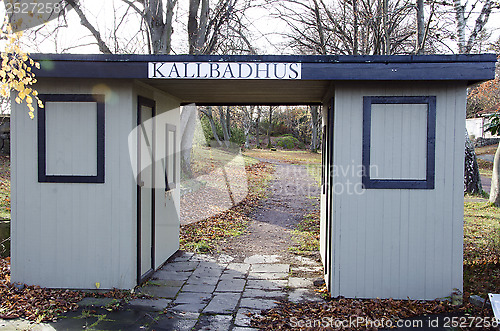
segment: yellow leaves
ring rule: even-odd
[[[0,94],[4,97],[8,97],[10,91],[16,91],[15,102],[20,105],[24,100],[28,109],[30,118],[34,118],[34,108],[33,103],[35,99],[39,108],[43,108],[43,104],[38,97],[38,93],[34,89],[29,87],[36,83],[35,75],[32,71],[33,66],[40,70],[40,64],[32,60],[27,53],[22,50],[19,43],[20,33],[13,33],[11,26],[6,22],[4,25],[6,31],[0,31],[0,39],[8,41],[4,49],[1,54],[0,83]]]

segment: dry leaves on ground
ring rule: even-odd
[[[463,306],[459,307],[452,306],[448,301],[414,301],[410,300],[376,299],[371,300],[365,299],[352,299],[339,298],[324,302],[309,302],[301,303],[281,302],[278,307],[263,312],[252,317],[252,326],[268,330],[288,330],[292,329],[313,330],[323,329],[330,330],[336,329],[355,330],[364,330],[368,328],[374,329],[373,326],[381,325],[385,326],[396,325],[397,321],[418,316],[446,314],[457,315],[467,315],[477,317],[488,317],[491,322],[491,309],[480,309],[466,302]],[[339,324],[345,321],[358,321],[358,317],[360,322],[345,325]]]
[[[128,291],[114,289],[106,292],[87,292],[71,290],[42,288],[38,286],[27,286],[23,284],[10,284],[10,258],[0,258],[0,319],[6,319],[23,318],[29,320],[38,322],[54,320],[58,315],[78,308],[78,302],[85,297],[98,297],[114,298],[122,302],[131,298],[136,297]],[[120,308],[118,305],[110,308]]]
[[[239,203],[233,207],[216,215],[201,221],[182,225],[180,229],[180,241],[181,249],[189,251],[195,250],[203,252],[211,251],[216,248],[216,241],[229,237],[240,235],[245,229],[249,220],[248,216],[259,200],[264,196],[266,183],[274,169],[273,165],[263,162],[245,167],[248,180],[248,195]],[[194,204],[190,206],[196,210],[202,204]]]

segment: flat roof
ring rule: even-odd
[[[469,84],[495,78],[496,54],[446,55],[249,55],[148,55],[126,54],[31,54],[32,58],[41,64],[41,69],[34,71],[38,78],[88,78],[111,79],[136,79],[176,96],[184,102],[237,104],[242,103],[275,103],[286,104],[317,103],[321,101],[332,82],[353,81],[465,81]],[[296,64],[295,69],[300,68],[300,75],[294,79],[268,79],[264,76],[257,79],[248,79],[225,77],[197,77],[191,80],[191,76],[170,78],[163,75],[151,76],[150,72],[153,62],[158,69],[164,63],[170,66],[175,63],[192,68],[197,65],[223,66],[226,62],[237,66],[246,63],[254,66],[263,63],[278,66],[283,63]]]

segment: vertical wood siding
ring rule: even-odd
[[[135,230],[135,193],[136,189],[129,158],[127,142],[128,133],[136,126],[132,106],[132,84],[118,81],[43,79],[37,84],[38,92],[48,94],[79,94],[100,93],[106,95],[105,108],[105,184],[73,183],[37,183],[37,121],[29,119],[25,105],[13,104],[12,119],[12,281],[51,287],[74,288],[95,288],[95,283],[100,282],[101,288],[131,288],[136,284],[135,247],[136,243]],[[68,118],[68,123],[59,117],[62,126],[74,127],[74,118]]]
[[[164,184],[159,182],[164,180],[163,166],[161,160],[157,160],[155,167],[155,181],[159,184],[155,191],[155,269],[160,266],[173,254],[179,249],[179,235],[180,221],[179,217],[180,197],[179,184],[168,193],[165,193]],[[136,104],[138,95],[155,100],[156,104],[156,113],[159,119],[155,124],[156,130],[155,155],[164,155],[164,151],[162,150],[165,146],[166,136],[166,131],[165,122],[177,126],[176,137],[177,152],[180,152],[180,114],[179,109],[180,105],[180,101],[176,98],[166,93],[144,84],[134,84],[134,103]],[[180,179],[180,157],[176,157],[176,178]]]
[[[427,131],[427,105],[421,104],[371,104],[371,111],[370,168],[370,175],[371,179],[413,179],[426,180]],[[411,146],[411,148],[405,148],[403,147]]]
[[[465,83],[422,83],[394,84],[344,83],[336,85],[334,125],[334,167],[340,171],[334,176],[333,197],[333,264],[331,276],[333,296],[369,298],[433,299],[450,295],[454,288],[462,289],[463,225],[463,172],[466,88]],[[422,96],[433,95],[437,97],[436,117],[435,190],[390,189],[361,189],[361,176],[355,170],[361,165],[362,149],[363,96]],[[374,133],[383,131],[385,141],[378,142],[377,146],[385,146],[383,162],[401,169],[401,176],[420,174],[420,151],[414,151],[413,141],[422,123],[413,120],[399,122],[386,120],[374,123]],[[398,176],[400,172],[392,172],[391,176]],[[408,155],[401,159],[401,153]]]

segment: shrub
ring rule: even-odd
[[[298,148],[301,149],[305,148],[304,143],[301,142],[296,138],[291,135],[284,135],[284,136],[277,138],[276,142],[278,146],[279,146],[284,149],[294,149]]]

